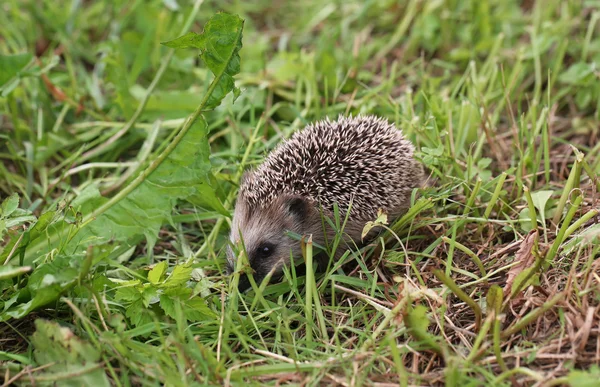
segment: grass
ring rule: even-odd
[[[594,0],[372,1],[239,2],[109,1],[86,2],[7,0],[0,7],[0,55],[21,70],[17,78],[1,79],[0,116],[0,224],[2,269],[0,273],[0,368],[7,384],[174,385],[304,384],[357,385],[596,385],[600,370],[600,245],[599,241],[600,135],[600,3]],[[260,163],[266,153],[295,130],[322,117],[361,113],[381,115],[398,125],[415,144],[429,175],[425,187],[415,192],[411,209],[368,247],[350,250],[323,274],[301,274],[290,268],[281,284],[256,284],[251,292],[239,295],[235,285],[241,273],[225,276],[224,261],[231,212],[242,170]],[[219,9],[244,18],[240,72],[234,78],[242,94],[234,101],[231,92],[216,109],[207,107],[213,76],[194,50],[174,50],[159,44],[191,31],[199,32]],[[308,239],[305,258],[312,263],[313,245]],[[201,114],[205,121],[185,122],[191,114]],[[333,222],[343,229],[343,213]]]

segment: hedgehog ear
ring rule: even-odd
[[[290,196],[286,198],[285,204],[286,208],[290,215],[291,215],[299,221],[304,221],[307,217],[310,209],[308,201],[304,198],[300,196]]]

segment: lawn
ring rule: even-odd
[[[0,6],[0,366],[5,385],[298,385],[596,386],[600,377],[600,7],[599,0],[494,0],[204,1],[200,0],[96,1],[4,0]],[[386,230],[367,246],[349,250],[324,273],[287,271],[282,282],[257,284],[244,294],[235,286],[245,267],[228,277],[225,265],[231,215],[243,171],[259,164],[270,150],[295,131],[318,119],[370,113],[392,121],[414,144],[427,176],[422,188],[414,189],[411,208],[400,219],[387,219]],[[312,263],[313,245],[306,242],[305,262]]]

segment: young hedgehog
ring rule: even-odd
[[[246,172],[242,178],[233,218],[230,239],[232,245],[240,247],[242,240],[257,284],[274,268],[273,278],[281,277],[283,266],[290,262],[290,251],[294,258],[302,258],[300,242],[288,236],[287,231],[307,236],[312,234],[313,242],[325,246],[325,240],[331,241],[336,232],[323,220],[322,215],[333,218],[334,202],[338,205],[342,220],[348,213],[348,220],[343,230],[345,242],[361,244],[361,234],[365,223],[376,218],[379,208],[387,213],[390,218],[396,217],[409,207],[411,191],[420,184],[423,175],[421,166],[413,159],[414,147],[393,124],[374,116],[359,116],[347,118],[341,117],[336,121],[325,120],[309,125],[275,148],[257,169]],[[228,273],[234,272],[237,257],[230,245],[228,251]],[[247,278],[240,277],[239,290],[244,290],[250,286]]]

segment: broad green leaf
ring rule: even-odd
[[[5,218],[9,216],[18,208],[19,202],[19,198],[18,194],[14,193],[12,195],[5,199],[0,207],[0,217],[4,217]]]
[[[526,232],[528,232],[532,230],[531,221],[531,215],[529,209],[530,208],[523,208],[519,213],[519,222],[522,230]]]
[[[484,169],[488,168],[492,161],[492,159],[490,158],[482,158],[477,161],[477,167],[481,169]]]
[[[155,244],[160,227],[170,221],[171,213],[178,199],[184,199],[199,192],[199,187],[208,186],[208,174],[210,170],[209,151],[207,140],[207,127],[204,120],[200,120],[186,134],[180,143],[158,167],[141,184],[125,197],[100,215],[75,237],[70,246],[84,250],[87,245],[104,243],[109,240],[124,241],[139,234],[145,236],[150,248]],[[108,199],[101,197],[97,187],[89,186],[85,193],[89,198],[78,210],[83,213],[92,214],[97,208],[106,203]]]
[[[162,261],[156,265],[152,269],[148,274],[148,280],[153,284],[157,284],[162,281],[163,276],[166,272],[168,265],[167,261]]]
[[[58,285],[65,287],[71,285],[78,276],[79,274],[78,266],[83,262],[82,256],[75,257],[71,256],[59,255],[51,261],[47,263],[44,263],[37,267],[28,279],[27,287],[34,296],[38,293],[44,293],[49,286]]]
[[[0,87],[4,86],[7,82],[17,75],[20,71],[24,69],[33,57],[31,53],[22,53],[24,54],[6,55],[0,55]]]
[[[545,218],[545,209],[548,201],[554,192],[549,190],[544,190],[540,191],[537,191],[531,194],[531,197],[534,205],[541,217],[544,222]]]
[[[215,202],[214,189],[210,187],[210,174],[211,166],[209,158],[210,150],[207,139],[208,130],[205,120],[200,116],[176,145],[167,152],[164,159],[157,159],[158,167],[148,172],[144,171],[141,176],[147,175],[145,180],[94,220],[89,225],[76,239],[72,245],[84,246],[90,243],[99,243],[112,239],[121,241],[140,234],[144,234],[151,249],[155,243],[160,227],[171,219],[171,211],[177,200],[199,195],[205,196],[209,202]],[[200,108],[204,110],[212,109],[219,105],[224,96],[231,91],[236,91],[232,77],[240,71],[240,53],[243,22],[238,16],[220,13],[209,20],[202,34],[205,44],[202,53],[202,58],[215,77]],[[107,202],[96,190],[93,200],[88,201],[80,210],[84,213],[92,213]]]
[[[214,78],[200,104],[168,144],[133,181],[110,199],[101,196],[97,187],[90,184],[71,205],[76,214],[73,221],[55,221],[51,213],[43,214],[31,231],[25,234],[18,251],[23,264],[30,264],[49,253],[50,249],[57,248],[59,254],[69,256],[73,263],[82,261],[89,246],[113,242],[124,242],[141,235],[145,236],[148,250],[152,250],[161,227],[171,220],[171,213],[178,200],[186,199],[195,195],[207,195],[210,202],[215,200],[214,188],[210,187],[211,164],[209,159],[208,126],[201,113],[217,107],[226,94],[233,91],[235,96],[239,91],[234,86],[233,77],[240,69],[239,51],[241,47],[243,21],[237,16],[220,13],[209,20],[204,29],[203,38],[206,42],[202,52],[202,57],[208,68],[213,72]],[[66,265],[63,273],[44,273],[44,277],[28,281],[28,286],[19,297],[20,304],[13,304],[0,318],[21,317],[36,308],[56,300],[58,296],[77,281],[79,269]],[[155,288],[132,302],[126,312],[132,323],[138,325],[152,321],[152,315],[143,307],[158,299]],[[168,286],[177,286],[189,280],[191,268],[175,269],[167,280]],[[32,275],[33,278],[44,265],[40,265]],[[6,248],[0,256],[0,260],[8,254]],[[15,241],[11,240],[7,247],[14,246]]]
[[[205,26],[203,32],[199,35],[192,32],[162,44],[174,48],[197,48],[201,50],[201,57],[203,61],[215,76],[213,87],[206,104],[205,109],[213,109],[219,105],[226,94],[232,91],[235,99],[239,94],[239,90],[235,87],[233,76],[240,72],[240,62],[239,51],[242,46],[242,33],[244,21],[236,15],[224,13],[218,13],[209,20]]]
[[[217,196],[214,190],[210,185],[206,184],[207,185],[201,185],[197,187],[198,193],[186,199],[190,203],[201,207],[213,209],[214,210],[225,216],[229,216],[229,211],[225,209],[225,208]],[[209,176],[211,181],[215,180],[213,175]],[[216,182],[212,184],[216,186]]]
[[[44,376],[64,374],[72,374],[69,378],[61,380],[61,385],[68,386],[79,386],[83,385],[94,386],[111,386],[103,369],[96,366],[101,359],[101,353],[92,345],[80,339],[67,327],[62,327],[57,323],[39,319],[35,321],[36,330],[31,339],[34,349],[33,353],[36,361],[39,365],[49,365],[44,371]]]
[[[27,279],[27,286],[21,289],[17,294],[17,299],[21,302],[13,305],[0,315],[0,321],[5,321],[11,318],[20,318],[26,315],[31,311],[55,301],[64,292],[76,284],[80,272],[76,266],[83,262],[83,256],[72,257],[74,256],[57,255],[52,261],[39,265]]]

